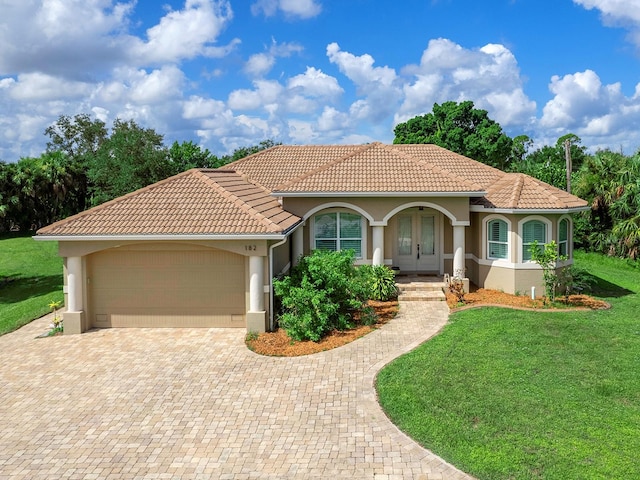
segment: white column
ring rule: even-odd
[[[373,249],[372,258],[372,265],[384,265],[384,226],[372,226],[372,245]]]
[[[67,299],[68,303],[67,307],[67,311],[72,312],[79,312],[83,310],[83,299],[82,276],[82,257],[67,257],[67,282],[68,294]]]
[[[304,249],[304,227],[300,226],[293,232],[292,251],[292,266],[297,265],[299,258],[303,255]]]
[[[263,285],[264,279],[264,262],[262,256],[251,256],[249,259],[249,263],[250,285],[249,283],[250,293],[249,312],[264,312],[264,289]]]
[[[454,252],[453,261],[453,277],[465,278],[465,226],[453,226],[453,248]]]

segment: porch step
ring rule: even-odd
[[[398,276],[396,282],[399,292],[398,301],[446,301],[446,297],[444,292],[447,284],[439,278],[435,277],[406,277]]]

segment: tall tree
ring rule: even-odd
[[[526,155],[522,160],[511,162],[509,169],[514,172],[518,172],[527,174],[554,186],[561,189],[566,190],[567,184],[566,169],[565,142],[569,141],[571,145],[570,150],[572,161],[572,172],[577,172],[587,156],[586,148],[581,145],[581,138],[573,134],[568,134],[559,138],[554,146],[543,146]]]
[[[586,248],[603,253],[636,259],[640,257],[640,152],[631,157],[606,150],[586,158],[577,177],[574,190],[575,193],[590,202],[591,210],[583,214],[576,222],[576,229],[578,233],[578,239]]]
[[[99,147],[95,157],[89,162],[88,175],[91,182],[90,192],[92,205],[96,205],[112,199],[166,178],[174,173],[167,151],[163,144],[163,136],[157,133],[152,129],[145,129],[141,127],[133,120],[125,121],[116,119],[109,137]]]
[[[70,213],[76,213],[85,209],[90,206],[89,191],[92,187],[91,181],[87,176],[87,171],[90,163],[94,162],[99,149],[109,136],[106,124],[98,119],[93,119],[87,114],[83,113],[72,116],[61,115],[56,122],[45,129],[45,135],[49,137],[47,144],[47,152],[61,152],[65,154],[69,170],[74,177],[74,188],[77,200],[77,211]]]
[[[169,149],[168,154],[173,169],[176,174],[193,168],[214,168],[220,160],[207,149],[203,149],[198,145],[191,141],[184,141],[180,144],[176,140]]]
[[[510,159],[512,147],[512,139],[503,132],[501,126],[489,117],[487,110],[475,109],[472,101],[465,101],[460,103],[449,101],[440,105],[435,102],[432,112],[422,116],[418,116],[403,123],[398,124],[394,129],[394,143],[398,144],[425,143],[430,143],[438,145],[476,160],[501,169],[505,169]]]
[[[18,164],[10,163],[0,162],[0,232],[9,231],[15,228],[20,228],[16,223],[17,212],[20,208],[20,194],[19,189],[13,178]]]

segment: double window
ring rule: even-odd
[[[355,250],[355,258],[362,258],[362,217],[357,214],[346,212],[328,212],[315,215],[314,220],[314,248],[320,250],[338,251],[339,250]]]

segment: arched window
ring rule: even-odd
[[[503,220],[495,219],[488,222],[487,227],[487,257],[490,259],[508,259],[508,224]]]
[[[523,261],[531,261],[531,246],[536,240],[540,248],[544,248],[546,241],[546,224],[541,221],[535,220],[531,220],[524,223],[522,227]]]
[[[362,217],[358,214],[346,212],[328,212],[324,213],[320,213],[314,216],[314,249],[334,251],[351,249],[355,251],[355,258],[362,258]]]
[[[569,230],[569,223],[568,219],[563,219],[559,221],[558,232],[558,245],[559,255],[564,256],[568,256],[569,254],[568,244]]]

